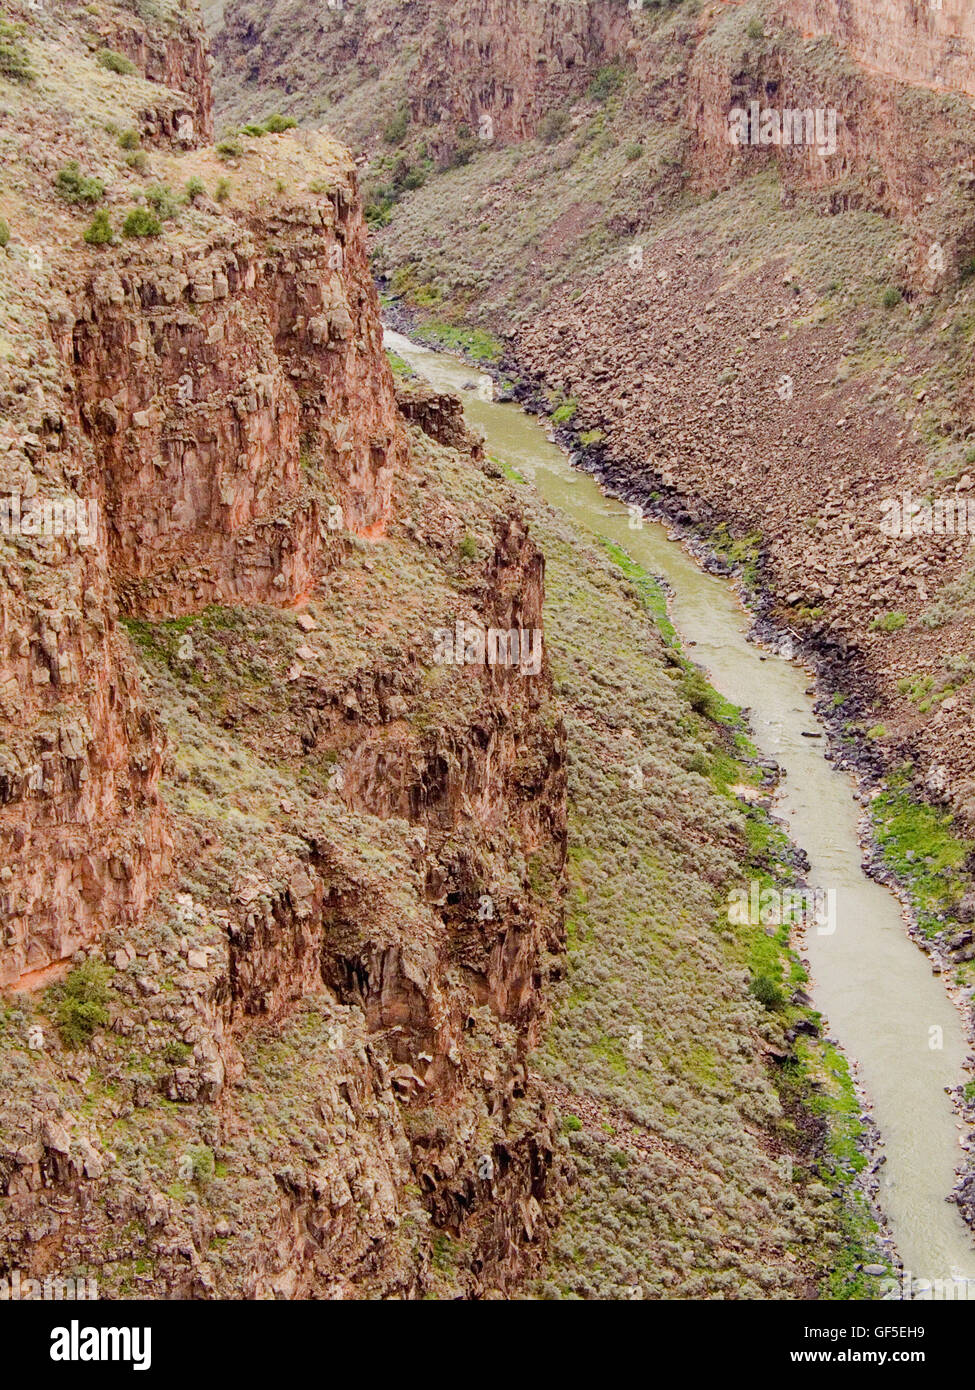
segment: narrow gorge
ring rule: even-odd
[[[975,683],[974,614],[975,26],[956,0],[328,0],[0,0],[0,695],[0,1292],[93,1280],[107,1307],[139,1302],[504,1301],[784,1302],[814,1306],[968,1298],[975,1275]]]

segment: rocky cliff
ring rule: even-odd
[[[357,177],[349,154],[326,135],[257,132],[211,149],[206,54],[194,9],[162,2],[155,20],[138,19],[143,6],[104,3],[57,13],[5,6],[21,74],[4,81],[0,359],[4,496],[2,944],[0,1263],[28,1275],[83,1266],[97,1274],[103,1296],[477,1296],[511,1289],[533,1272],[564,1181],[548,1096],[528,1067],[563,946],[561,879],[565,848],[564,734],[542,646],[536,663],[443,662],[434,632],[488,628],[543,633],[544,561],[503,490],[483,473],[481,446],[451,419],[428,399],[411,426],[397,408],[366,259]]]
[[[975,95],[975,14],[962,0],[849,0],[784,0],[780,11],[788,22],[808,35],[826,35],[839,41],[860,63],[888,77],[907,82]]]
[[[394,7],[377,0],[353,7],[308,7],[299,0],[270,0],[226,12],[215,36],[220,110],[241,120],[261,114],[271,100],[308,116],[323,109],[322,96],[328,97],[329,115],[344,129],[378,134],[397,108],[428,133],[430,149],[448,159],[465,138],[505,142],[533,135],[544,113],[583,90],[601,63],[611,61],[633,36],[626,6],[603,0],[549,0],[525,5],[524,0],[475,0],[459,8],[445,0],[409,0]]]

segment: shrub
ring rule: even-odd
[[[707,718],[715,719],[720,711],[720,698],[711,686],[702,672],[697,668],[692,666],[685,670],[680,678],[679,685],[682,693],[695,712]]]
[[[882,298],[882,304],[885,309],[892,309],[901,303],[903,296],[901,290],[894,286],[890,286],[885,289]]]
[[[631,162],[641,158],[644,152],[644,146],[638,142],[634,142],[627,145],[625,149],[625,155],[627,160]]]
[[[754,977],[749,984],[749,991],[755,999],[763,1005],[766,1009],[773,1010],[780,1008],[784,1002],[784,994],[778,983],[768,975],[761,974]]]
[[[477,545],[473,536],[468,533],[466,533],[459,545],[459,552],[462,558],[467,559],[474,559],[477,553]]]
[[[104,195],[105,187],[102,181],[94,177],[82,175],[77,161],[70,161],[56,175],[54,183],[57,192],[66,201],[72,204],[93,204],[99,202]]]
[[[149,187],[146,191],[146,199],[148,204],[156,213],[161,220],[168,220],[175,216],[181,206],[178,197],[167,185],[157,184]]]
[[[10,237],[10,229],[8,224],[4,219],[0,218],[0,249],[6,248],[9,243]]]
[[[871,623],[871,629],[887,633],[892,633],[905,626],[907,619],[903,613],[897,612],[889,612],[877,616]]]
[[[134,207],[128,213],[123,224],[122,231],[124,236],[134,238],[145,238],[159,236],[163,230],[159,221],[148,208],[140,207]]]
[[[96,54],[96,59],[100,66],[115,73],[123,75],[132,75],[136,70],[136,65],[128,58],[112,49],[102,49]]]
[[[608,64],[599,69],[588,88],[588,94],[591,99],[601,102],[605,101],[620,85],[623,79],[623,69],[617,64]]]
[[[281,133],[289,129],[295,128],[298,124],[296,119],[292,117],[286,117],[279,114],[275,113],[266,120],[264,124],[266,132],[271,133]]]
[[[33,82],[35,74],[31,66],[27,52],[20,40],[21,29],[0,19],[0,75],[11,81],[27,84]]]
[[[568,1133],[578,1132],[583,1128],[581,1120],[574,1114],[569,1113],[564,1116],[562,1123],[562,1128],[563,1132]]]
[[[478,148],[479,143],[466,124],[462,124],[457,131],[457,139],[449,161],[450,167],[456,168],[466,165],[470,160]]]
[[[193,1146],[188,1151],[192,1164],[192,1180],[205,1188],[215,1175],[215,1159],[212,1150],[207,1146]]]
[[[553,144],[560,140],[568,131],[570,124],[569,116],[565,111],[554,110],[546,113],[539,123],[538,132],[540,139],[546,144]]]
[[[186,183],[184,192],[187,199],[192,202],[197,198],[206,195],[206,188],[202,180],[198,176],[193,176]]]
[[[216,152],[221,159],[237,158],[243,155],[244,151],[244,147],[239,139],[231,137],[220,141],[216,146]]]
[[[130,128],[121,132],[118,137],[118,145],[124,150],[136,150],[141,144],[141,136],[137,130]]]
[[[92,221],[83,234],[85,242],[93,245],[110,244],[114,242],[114,235],[107,211],[101,209],[96,212]]]
[[[105,1026],[110,1019],[107,1010],[109,969],[103,962],[89,960],[67,975],[55,1012],[55,1022],[63,1042],[68,1047],[77,1048],[87,1043],[97,1027]]]
[[[748,38],[754,41],[762,40],[765,36],[764,25],[761,19],[756,16],[750,19],[746,28],[746,33]]]
[[[267,127],[259,124],[247,124],[242,129],[242,133],[254,138],[260,138],[268,133]]]
[[[384,226],[388,224],[391,218],[391,202],[383,199],[379,201],[368,201],[364,207],[364,217],[369,226]]]
[[[21,44],[6,38],[0,38],[0,74],[12,81],[32,82],[35,74],[31,68],[26,50]],[[8,26],[3,27],[9,31]]]
[[[383,138],[386,143],[394,146],[402,143],[406,135],[408,124],[408,115],[405,109],[398,112],[386,125],[383,130]]]
[[[215,189],[215,200],[219,203],[223,203],[229,198],[231,190],[231,182],[227,177],[222,177],[218,179]]]

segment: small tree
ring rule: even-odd
[[[181,206],[176,194],[166,185],[156,184],[148,188],[145,195],[147,202],[162,221],[168,220],[175,216]]]
[[[778,983],[768,975],[761,974],[754,977],[750,983],[749,990],[753,997],[767,1009],[772,1010],[778,1009],[784,1002],[784,995]]]
[[[27,84],[33,82],[35,75],[30,63],[27,51],[19,40],[23,30],[0,19],[0,76],[12,81]]]
[[[78,1048],[87,1043],[97,1027],[105,1026],[110,1019],[107,1010],[109,969],[104,963],[96,960],[88,960],[67,975],[55,1011],[55,1021],[63,1042],[70,1048]]]

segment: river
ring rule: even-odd
[[[575,468],[535,418],[514,404],[493,401],[490,380],[459,359],[417,346],[401,335],[387,331],[387,346],[434,386],[461,395],[468,420],[484,434],[489,453],[518,471],[549,504],[587,530],[614,540],[649,572],[665,579],[671,591],[671,617],[685,647],[723,696],[750,711],[752,739],[762,754],[775,759],[784,773],[773,808],[810,860],[809,885],[835,893],[835,918],[807,930],[800,949],[810,968],[813,1003],[853,1064],[881,1134],[886,1158],[879,1197],[906,1271],[916,1279],[975,1279],[975,1248],[956,1206],[946,1200],[961,1157],[958,1122],[946,1089],[962,1082],[968,1050],[960,1015],[924,954],[910,941],[895,895],[864,875],[857,830],[861,812],[852,778],[827,762],[825,731],[813,710],[809,671],[745,640],[752,623],[729,580],[705,573],[661,525],[645,520],[635,529],[627,505],[606,495],[592,478]]]

